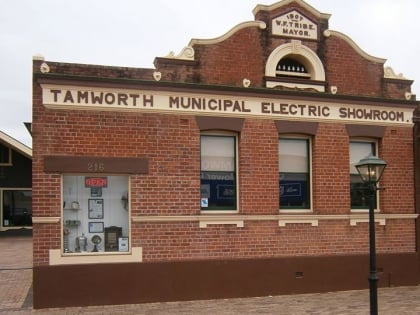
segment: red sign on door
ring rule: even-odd
[[[95,188],[100,188],[107,187],[107,177],[85,177],[85,187]]]

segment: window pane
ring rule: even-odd
[[[309,178],[308,173],[280,173],[280,208],[286,209],[288,208],[305,209],[310,208],[309,189]]]
[[[3,227],[32,226],[32,190],[3,190]]]
[[[355,166],[360,160],[369,156],[370,155],[375,155],[375,148],[374,143],[370,142],[351,142],[350,145],[350,173],[353,174],[358,174],[358,172]]]
[[[235,171],[235,137],[210,136],[201,136],[201,169],[204,171]]]
[[[63,252],[67,253],[88,252],[128,251],[127,245],[129,234],[129,197],[128,184],[129,180],[128,176],[87,176],[65,175],[63,178],[63,211],[64,245]]]
[[[357,170],[354,165],[364,158],[370,155],[376,156],[375,142],[363,142],[351,141],[350,144],[350,183],[351,205],[351,209],[369,209],[369,193],[367,184],[363,183]],[[377,206],[377,200],[375,194],[374,199],[375,209]]]
[[[216,136],[206,135],[201,137],[201,210],[235,210],[237,193],[235,165],[236,165],[235,156],[235,136]]]
[[[210,210],[232,210],[236,209],[236,186],[235,173],[231,172],[201,172],[201,190],[202,208]],[[203,204],[206,200],[207,204]]]
[[[308,144],[306,139],[279,139],[279,168],[280,172],[308,172]]]
[[[310,187],[309,164],[309,139],[283,139],[285,138],[279,140],[279,168],[280,172],[279,177],[279,185],[280,189],[279,193],[280,197],[280,209],[310,209]]]

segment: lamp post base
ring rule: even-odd
[[[378,279],[377,274],[375,269],[375,272],[370,274],[369,277],[370,298],[370,314],[372,315],[376,315],[378,314],[378,310],[377,291],[377,285]]]

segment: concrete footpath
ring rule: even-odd
[[[129,305],[103,306],[61,308],[32,310],[32,238],[28,236],[0,236],[0,315],[7,314],[66,314],[70,315],[83,314],[97,315],[102,314],[136,314],[140,315],[193,314],[207,315],[228,314],[271,314],[298,315],[302,314],[319,315],[333,314],[356,315],[369,314],[369,291],[365,290],[311,294],[250,298],[180,302],[156,303]],[[405,314],[420,315],[420,286],[414,287],[380,288],[378,293],[379,307],[379,315],[401,315]]]

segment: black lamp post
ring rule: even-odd
[[[375,233],[375,222],[374,218],[375,198],[376,192],[378,188],[377,185],[387,164],[386,162],[374,156],[370,156],[360,160],[355,166],[359,173],[363,182],[368,184],[369,198],[369,233],[370,255],[370,270],[369,277],[370,299],[370,315],[378,315],[377,287],[377,283],[378,279],[376,265],[376,256]]]

